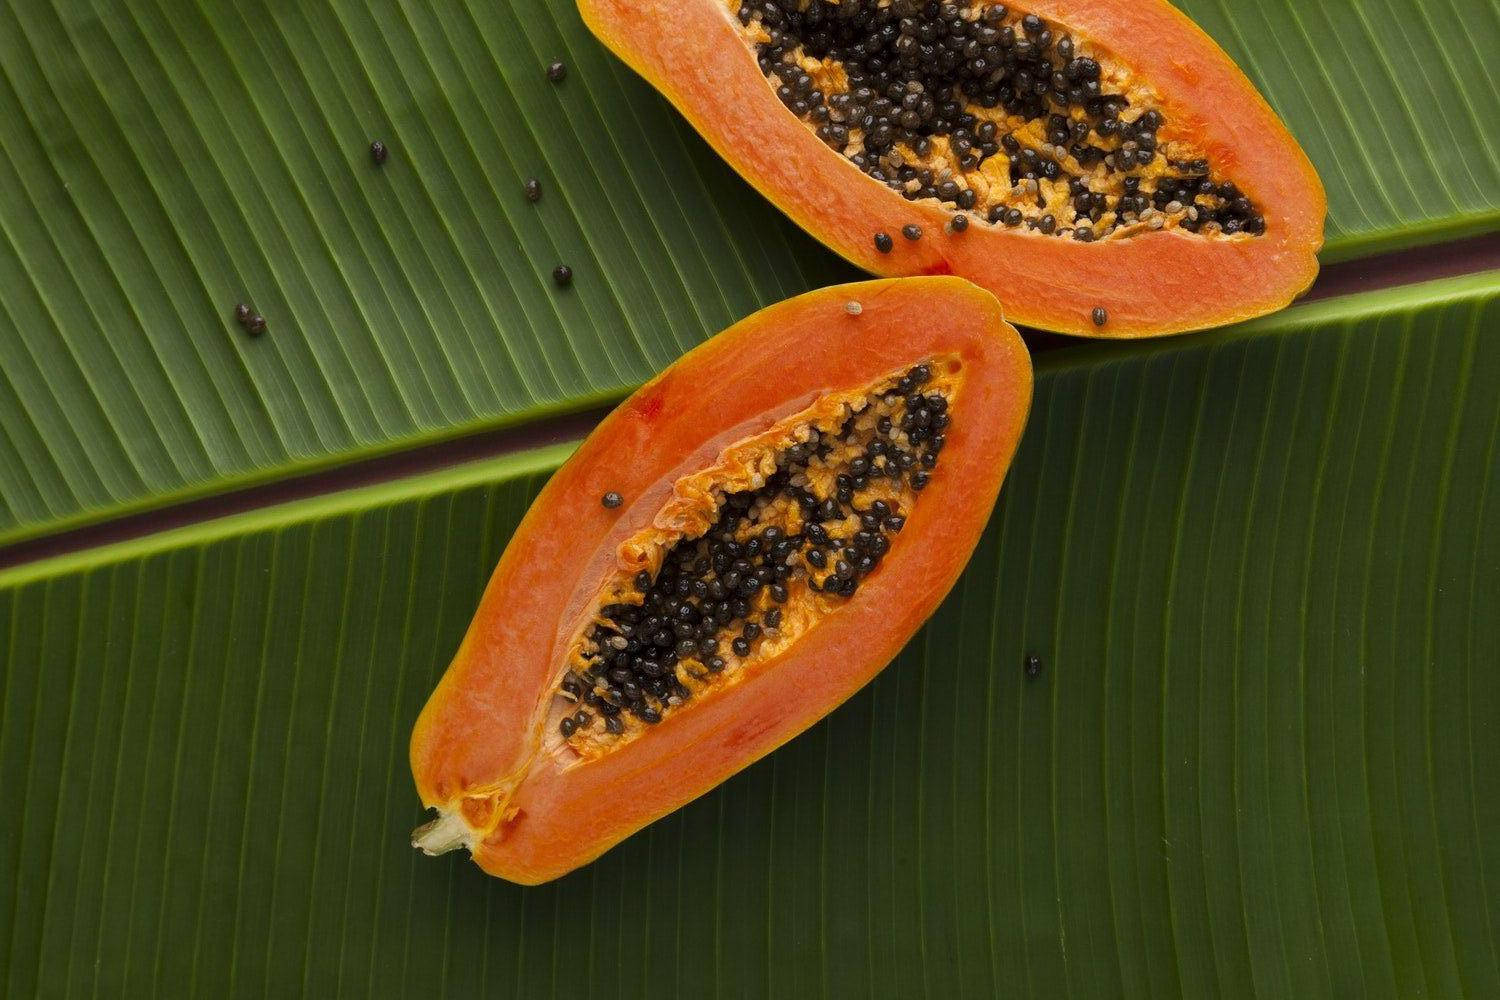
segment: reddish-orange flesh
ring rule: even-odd
[[[1167,124],[1160,136],[1187,138],[1266,215],[1267,232],[1260,237],[1207,238],[1172,229],[1091,244],[980,223],[954,235],[943,231],[951,213],[935,202],[912,202],[866,175],[784,108],[765,80],[722,0],[579,0],[584,19],[605,44],[667,96],[736,171],[821,242],[859,266],[883,275],[957,274],[999,295],[1011,320],[1044,329],[1093,337],[1143,337],[1211,327],[1274,311],[1307,289],[1316,274],[1327,204],[1322,185],[1303,151],[1246,77],[1205,33],[1164,0],[1034,0],[1018,5],[1112,52],[1158,92]],[[874,232],[896,233],[915,221],[926,233],[917,243],[897,239],[894,252],[881,255],[872,244]],[[1091,319],[1094,307],[1107,309],[1108,323],[1098,327]]]
[[[486,871],[524,884],[546,881],[585,863],[641,827],[699,795],[808,727],[874,676],[930,614],[955,582],[988,518],[1029,409],[1032,371],[1024,346],[992,296],[962,279],[933,277],[874,281],[823,289],[765,309],[697,348],[633,395],[603,422],[547,484],[507,547],[453,662],[419,717],[411,741],[411,764],[423,804],[461,812],[478,834],[474,858]],[[856,388],[927,357],[956,356],[963,364],[962,388],[954,400],[943,467],[913,507],[900,541],[856,594],[778,657],[758,663],[743,681],[695,700],[626,746],[588,763],[536,751],[568,642],[624,539],[649,524],[679,478],[712,462],[725,446],[799,412],[826,392]],[[612,489],[627,498],[618,510],[604,509],[599,498]]]

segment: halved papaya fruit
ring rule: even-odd
[[[484,871],[530,885],[570,871],[789,740],[850,696],[890,660],[951,588],[987,521],[1029,409],[1032,373],[1026,350],[992,295],[961,279],[934,277],[865,282],[815,291],[758,312],[692,351],[621,404],[548,482],[508,544],[458,652],[417,720],[409,751],[420,800],[440,814],[414,834],[414,845],[433,853],[465,846]]]
[[[862,268],[884,275],[957,274],[999,295],[1012,321],[1059,332],[1098,337],[1141,337],[1216,326],[1279,309],[1311,285],[1322,240],[1327,198],[1307,157],[1250,82],[1208,36],[1164,0],[1027,0],[1017,4],[910,0],[579,0],[582,17],[603,42],[667,96],[731,166],[811,234]]]

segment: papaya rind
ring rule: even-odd
[[[1246,76],[1204,31],[1164,0],[1031,0],[1022,6],[1109,50],[1157,89],[1167,121],[1161,136],[1186,135],[1260,207],[1269,227],[1262,237],[1206,238],[1173,229],[1087,244],[1021,229],[976,224],[956,235],[943,230],[952,213],[934,201],[912,202],[867,176],[783,107],[763,77],[722,0],[579,0],[583,20],[608,47],[667,97],[730,165],[800,226],[850,262],[881,275],[958,274],[999,295],[1012,322],[1062,333],[1097,338],[1138,338],[1216,327],[1278,310],[1307,290],[1316,275],[1327,207],[1325,191],[1308,157]],[[875,231],[894,234],[913,221],[923,227],[924,238],[882,255],[872,244]],[[1100,327],[1091,318],[1095,307],[1105,307],[1109,320]]]
[[[549,481],[518,528],[497,567],[460,649],[417,721],[411,743],[411,766],[423,804],[464,818],[473,855],[484,870],[522,884],[546,881],[585,863],[641,827],[697,796],[801,732],[856,691],[888,662],[949,591],[982,532],[1024,424],[1033,388],[1029,356],[992,295],[959,278],[883,279],[821,289],[764,309],[695,349],[621,404]],[[622,539],[648,523],[678,477],[711,461],[725,445],[799,411],[824,391],[858,385],[923,357],[956,354],[965,364],[962,388],[954,401],[943,467],[914,507],[900,541],[849,602],[802,637],[787,653],[760,663],[744,681],[696,701],[621,750],[579,767],[537,751],[562,652]],[[618,511],[603,509],[598,497],[613,488],[629,498]],[[833,667],[803,670],[810,658]]]

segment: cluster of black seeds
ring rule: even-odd
[[[933,376],[929,364],[918,364],[869,402],[881,415],[860,447],[855,440],[862,413],[849,416],[837,430],[815,431],[807,441],[789,447],[778,456],[777,469],[759,489],[727,494],[714,524],[700,537],[682,539],[668,551],[655,578],[642,570],[633,582],[642,602],[605,604],[586,637],[587,663],[564,674],[559,691],[580,706],[559,723],[565,739],[600,720],[606,733],[621,734],[625,712],[651,725],[692,695],[677,673],[680,667],[698,677],[721,673],[734,661],[749,658],[764,635],[779,630],[791,581],[804,579],[811,590],[839,598],[853,597],[863,579],[878,567],[907,518],[898,503],[869,495],[880,481],[918,493],[928,485],[946,439],[948,400],[942,393],[925,389]],[[813,489],[806,470],[837,452],[850,454],[825,495]],[[790,503],[800,508],[800,529],[793,535],[781,527],[779,513]]]
[[[1001,4],[965,4],[893,0],[742,0],[736,13],[744,26],[758,25],[770,39],[756,44],[757,59],[785,105],[864,171],[913,200],[934,198],[959,211],[980,207],[990,224],[1030,228],[1087,242],[1105,236],[1120,224],[1149,221],[1159,211],[1190,231],[1263,234],[1266,220],[1231,182],[1212,180],[1207,160],[1169,161],[1144,178],[1138,172],[1163,156],[1156,135],[1166,120],[1157,109],[1133,110],[1127,97],[1103,89],[1099,61],[1079,52],[1072,38],[1034,14],[1013,12]],[[1010,183],[1021,192],[1021,203],[978,205],[978,193],[950,170],[923,165],[937,136],[945,137],[962,171],[971,171],[1002,151],[1009,161]],[[805,56],[839,62],[848,79],[846,91],[825,94],[798,62]],[[1033,149],[993,119],[1001,114],[1046,122],[1046,142]],[[1038,180],[1068,180],[1072,196],[1066,219],[1045,213]],[[1123,193],[1093,192],[1084,178],[1102,164],[1123,182]]]

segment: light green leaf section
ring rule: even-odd
[[[1324,263],[1500,227],[1500,144],[1495,123],[1500,122],[1500,73],[1492,53],[1500,49],[1500,3],[1495,0],[1247,0],[1180,0],[1179,5],[1232,56],[1276,109],[1317,167],[1327,189],[1329,210]]]
[[[659,99],[593,41],[570,4],[525,0],[480,4],[313,3],[232,5],[149,2],[0,5],[0,540],[137,506],[458,432],[588,406],[639,382],[711,333],[762,305],[851,273],[746,190]],[[231,319],[240,300],[265,313],[269,331],[252,342]],[[390,160],[377,169],[367,151],[374,137],[390,145]],[[555,58],[567,62],[566,81],[549,83],[543,69]],[[574,269],[572,287],[557,289],[551,271],[562,262]],[[535,175],[544,187],[540,203],[525,200],[522,181]]]
[[[1500,616],[1500,399],[1500,274],[1300,307],[1217,337],[1060,354],[1041,370],[1032,423],[994,518],[957,590],[889,670],[806,736],[569,878],[532,890],[488,880],[463,857],[423,858],[405,840],[420,816],[404,758],[412,720],[458,641],[497,553],[563,449],[215,523],[0,575],[0,993],[9,996],[778,996],[1490,997],[1500,995],[1500,769]],[[1045,666],[1028,681],[1021,663],[1034,650]]]
[[[645,84],[600,48],[567,1],[212,3],[145,1],[0,4],[0,543],[318,466],[597,403],[625,391],[716,330],[760,306],[851,274],[742,184]],[[1188,8],[1249,69],[1314,158],[1330,189],[1330,258],[1496,227],[1500,164],[1492,132],[1500,116],[1492,54],[1500,48],[1495,0],[1388,0],[1310,5],[1287,0],[1192,0]],[[229,317],[241,299],[264,312],[270,330],[252,343]],[[366,144],[378,136],[393,150],[384,168],[371,165]],[[549,277],[559,262],[575,269],[574,285],[560,292]],[[521,182],[534,174],[546,192],[538,205],[524,201]],[[555,57],[567,61],[567,80],[549,84],[542,68]]]

